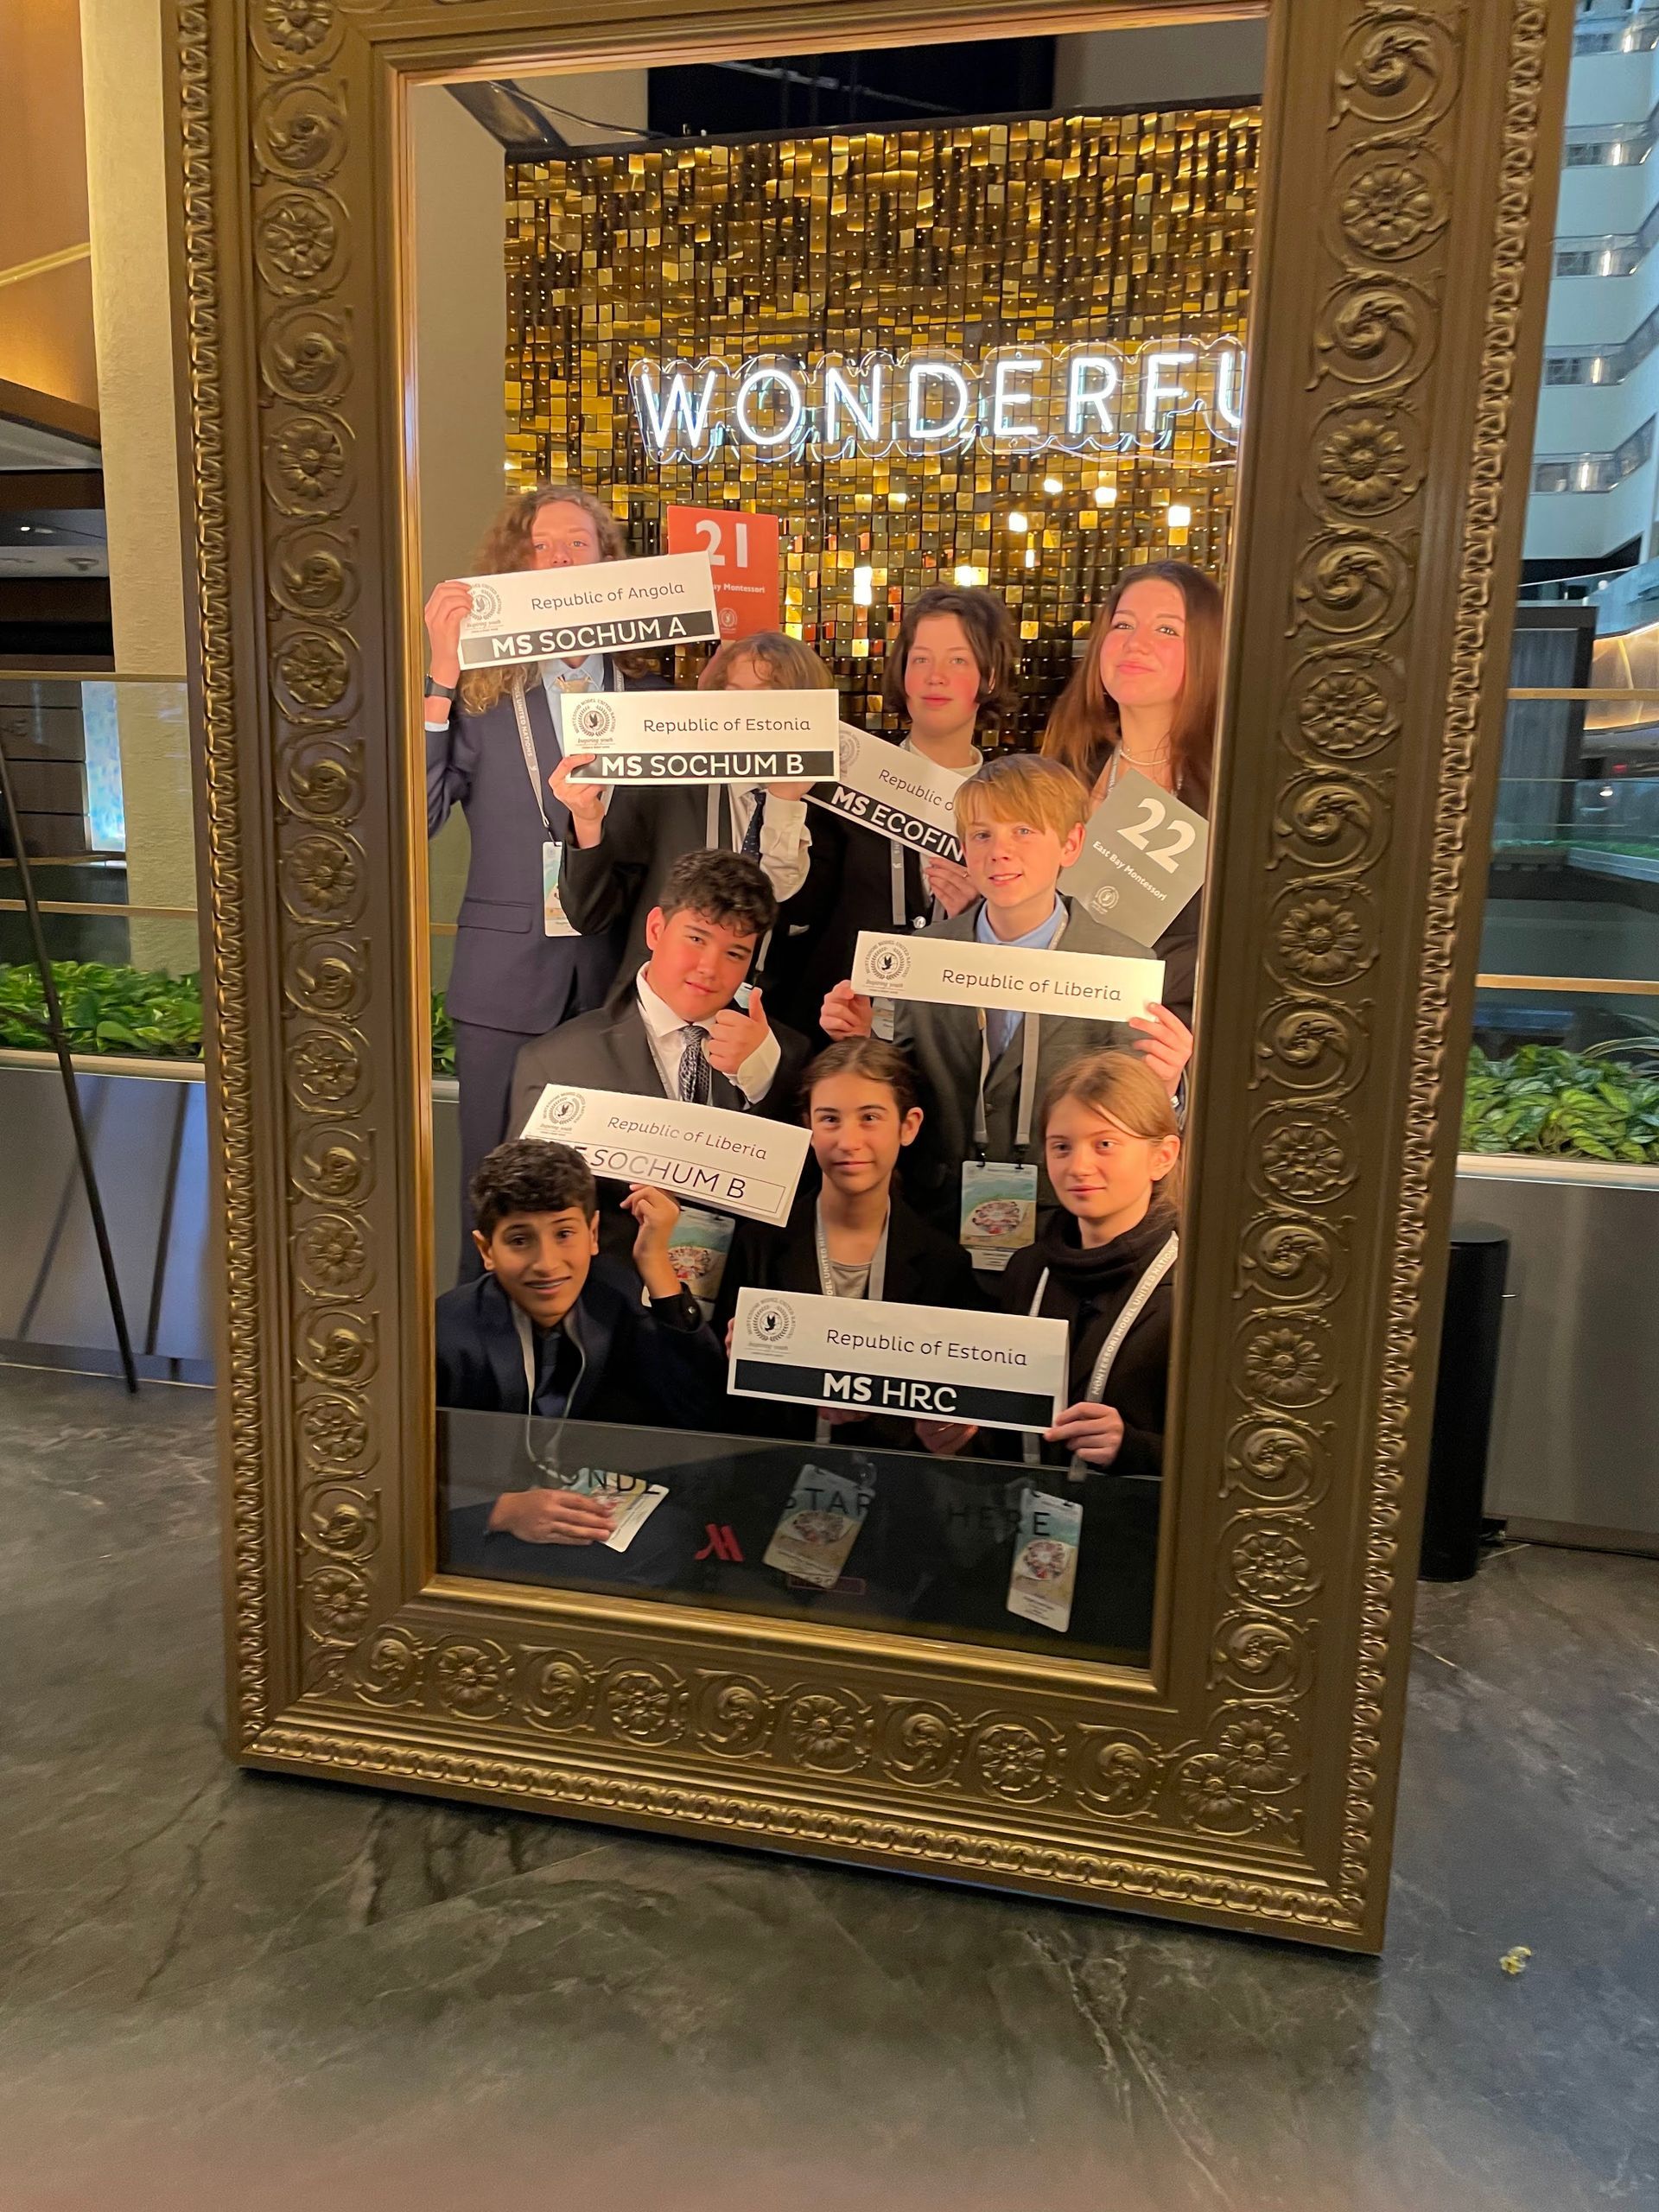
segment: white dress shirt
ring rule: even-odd
[[[663,1000],[649,984],[643,967],[637,980],[637,991],[648,1041],[665,1097],[679,1098],[679,1068],[688,1028],[704,1025],[690,1025]],[[782,1050],[771,1031],[740,1065],[733,1080],[751,1107],[760,1104],[768,1094],[777,1076]]]

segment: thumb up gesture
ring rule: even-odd
[[[730,1006],[713,1018],[703,1054],[711,1067],[734,1079],[741,1066],[772,1034],[765,1013],[760,988],[751,989],[747,1012]]]

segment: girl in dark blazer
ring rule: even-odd
[[[971,1263],[961,1246],[933,1229],[908,1206],[897,1183],[901,1151],[913,1141],[923,1120],[908,1063],[895,1047],[863,1037],[831,1046],[808,1068],[802,1089],[817,1172],[814,1188],[803,1185],[787,1225],[779,1230],[745,1221],[735,1233],[715,1311],[715,1334],[725,1338],[741,1287],[768,1288],[983,1311]],[[834,1408],[822,1416],[807,1408],[733,1398],[732,1418],[751,1433],[810,1440],[832,1426],[838,1442],[881,1448],[909,1447],[914,1440],[912,1421]]]
[[[602,1005],[618,969],[620,932],[550,934],[543,916],[543,848],[571,843],[570,816],[549,785],[563,754],[550,690],[665,689],[659,675],[626,672],[614,658],[510,670],[460,671],[459,632],[472,602],[467,585],[453,580],[437,586],[424,609],[430,650],[425,721],[429,836],[435,835],[456,804],[467,816],[472,849],[445,1003],[454,1026],[460,1103],[462,1281],[479,1273],[468,1189],[481,1160],[505,1137],[513,1063],[521,1046],[571,1015]],[[568,486],[541,486],[507,503],[479,553],[477,574],[564,568],[626,557],[627,547],[620,523],[589,493]]]

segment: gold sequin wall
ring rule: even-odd
[[[969,572],[1005,594],[1023,639],[1021,739],[1033,738],[1101,596],[1123,567],[1178,554],[1220,575],[1225,565],[1234,480],[1231,448],[1192,385],[1243,332],[1259,138],[1259,111],[1235,107],[679,145],[507,165],[508,485],[575,480],[608,497],[639,551],[657,550],[665,505],[757,509],[783,518],[785,623],[833,664],[849,717],[876,726],[886,645],[907,597]],[[906,358],[939,358],[976,372],[1001,350],[1027,347],[1053,361],[1054,435],[1037,449],[1003,450],[986,434],[950,452],[869,440],[834,458],[809,442],[779,457],[734,432],[725,374],[707,449],[660,454],[643,435],[628,378],[635,364],[788,362],[809,387],[822,360],[893,357],[900,389]],[[1085,428],[1109,423],[1121,450],[1065,434],[1068,359],[1084,346],[1108,350],[1123,368],[1111,416],[1080,405]],[[1173,407],[1143,403],[1139,365],[1158,346],[1188,351],[1199,368],[1160,371],[1178,387]],[[750,424],[768,435],[788,397],[780,388],[751,395]]]

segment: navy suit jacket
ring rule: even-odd
[[[531,791],[510,692],[480,715],[454,706],[448,728],[427,732],[426,748],[429,836],[435,834],[456,804],[467,817],[472,852],[445,1004],[452,1020],[527,1034],[541,1034],[568,1015],[601,1006],[617,972],[622,935],[620,926],[582,937],[547,938],[543,928],[542,849],[550,824],[559,839],[569,844],[569,816],[546,785],[563,753],[544,687],[537,671],[526,683],[526,702],[540,776],[541,812]],[[607,660],[607,689],[669,689],[659,677],[625,677]]]

